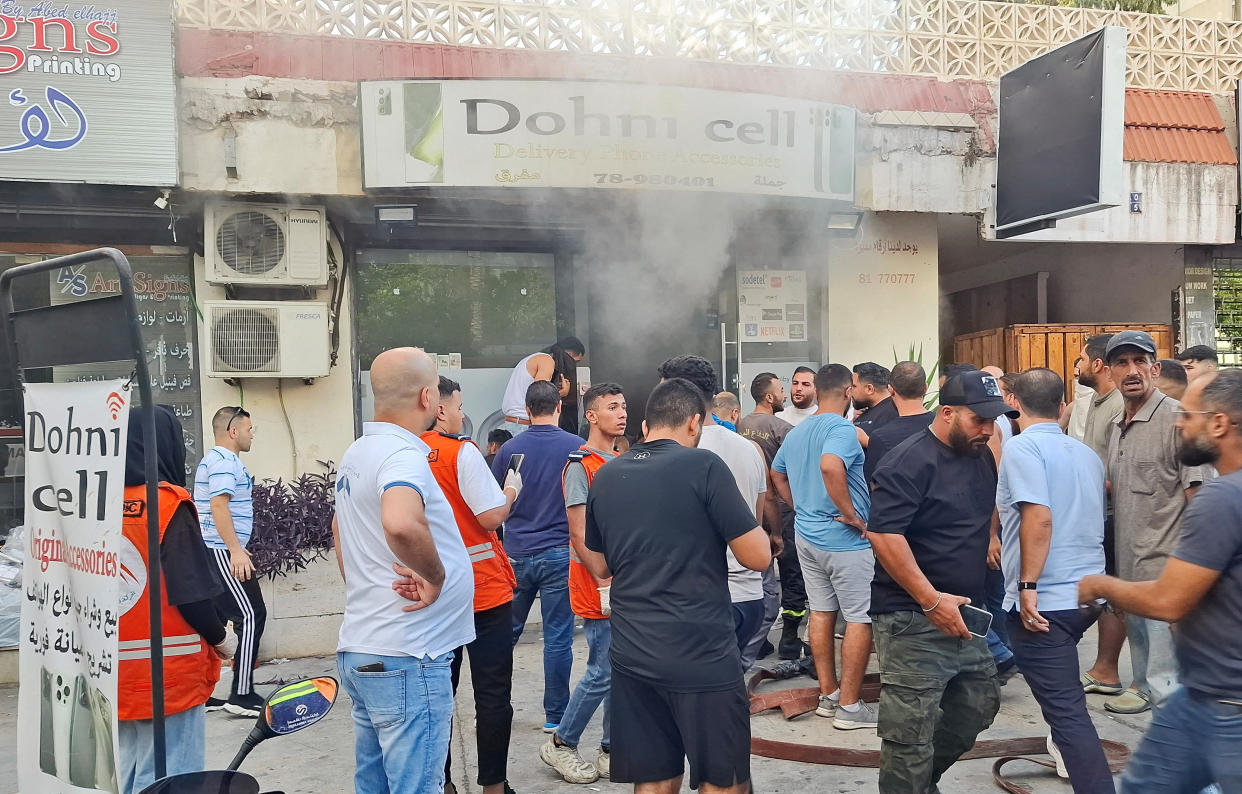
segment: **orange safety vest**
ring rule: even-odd
[[[481,612],[513,601],[516,579],[507,555],[496,533],[483,527],[461,494],[458,476],[458,456],[463,445],[475,443],[467,437],[444,434],[435,431],[427,431],[420,438],[431,448],[428,461],[433,474],[450,504],[472,564],[475,582],[474,611]]]
[[[598,583],[578,557],[571,542],[570,547],[569,580],[570,602],[573,612],[582,618],[603,619],[609,617],[602,612]],[[570,453],[562,475],[562,484],[564,489],[564,478],[570,465],[581,462],[585,470],[589,487],[598,471],[608,460],[585,445],[578,450]]]
[[[146,485],[124,488],[123,533],[124,542],[121,553],[121,617],[119,623],[118,714],[120,720],[152,720],[151,677],[150,600],[147,579],[148,563]],[[161,580],[160,602],[162,614],[164,695],[165,715],[173,715],[204,704],[211,695],[220,676],[221,662],[210,647],[187,622],[178,609],[168,603],[166,580]],[[184,488],[161,482],[159,489],[159,527],[161,542],[176,509],[183,503],[193,505],[192,498]]]

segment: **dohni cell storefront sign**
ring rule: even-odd
[[[107,3],[68,2],[44,0],[0,0],[0,179],[170,186],[177,183],[176,93],[171,0],[113,0]]]
[[[25,385],[26,471],[25,552],[19,655],[19,695],[18,788],[27,794],[66,794],[70,792],[119,791],[116,769],[119,636],[122,584],[146,576],[141,556],[127,552],[122,531],[123,490],[130,393],[124,380],[56,384],[34,383]]]
[[[851,108],[805,100],[746,93],[623,83],[560,81],[458,80],[364,82],[361,88],[364,182],[367,189],[421,185],[686,190],[828,198],[853,201],[855,112]]]

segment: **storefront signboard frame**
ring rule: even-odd
[[[669,190],[808,197],[853,203],[856,113],[853,108],[808,100],[759,94],[636,83],[540,80],[413,80],[361,82],[360,91],[364,187],[368,189],[437,186],[470,187]]]
[[[0,0],[0,123],[0,179],[13,180],[172,187],[178,183],[178,112],[172,0],[113,0],[106,4],[28,0]]]

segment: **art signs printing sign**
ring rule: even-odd
[[[0,179],[169,186],[177,183],[176,89],[174,67],[171,0],[114,0],[104,3],[27,0],[0,0]]]
[[[841,106],[765,95],[640,84],[567,81],[459,80],[363,82],[361,90],[365,187],[385,188],[421,185],[685,190],[827,198],[853,201],[855,110]]]
[[[26,496],[25,515],[26,550],[19,652],[20,683],[19,690],[18,784],[23,794],[67,794],[71,792],[118,791],[116,767],[119,634],[123,592],[142,592],[134,583],[145,575],[141,555],[124,541],[122,526],[125,451],[127,442],[129,395],[124,379],[61,384],[35,383],[25,385]]]

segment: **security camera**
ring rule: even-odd
[[[163,210],[168,208],[170,195],[170,191],[166,189],[161,191],[161,195],[156,198],[153,202],[153,205],[159,209]]]

